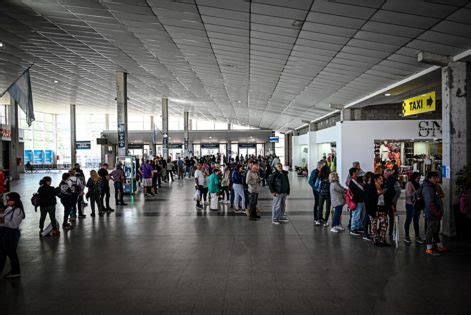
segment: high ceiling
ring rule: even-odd
[[[188,109],[196,117],[245,123],[256,127],[285,130],[303,125],[302,121],[314,119],[330,112],[329,103],[346,104],[430,67],[417,62],[416,54],[421,50],[453,56],[471,48],[471,3],[466,0],[394,1],[364,0],[142,0],[2,0],[0,4],[0,41],[4,44],[0,49],[0,90],[4,90],[26,66],[34,62],[32,76],[35,105],[39,109],[58,112],[68,110],[68,104],[75,103],[79,110],[115,112],[115,71],[129,72],[128,91],[130,111],[146,114],[159,114],[162,96],[170,97],[170,113],[177,115]]]

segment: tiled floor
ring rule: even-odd
[[[237,314],[356,313],[367,314],[389,313],[426,314],[471,313],[471,251],[465,244],[450,244],[454,250],[446,256],[435,258],[424,256],[422,247],[401,245],[397,248],[376,248],[359,238],[350,237],[347,233],[333,234],[326,228],[314,227],[312,223],[312,198],[305,179],[292,177],[292,195],[287,205],[290,223],[277,226],[272,225],[269,215],[271,198],[265,188],[260,199],[260,207],[266,212],[261,221],[251,222],[245,217],[232,216],[226,206],[218,214],[208,211],[197,214],[193,200],[193,181],[187,180],[166,185],[156,200],[143,202],[138,196],[127,206],[104,218],[88,218],[77,223],[76,228],[57,239],[39,239],[37,235],[38,214],[33,211],[29,199],[41,175],[29,175],[13,189],[23,194],[27,212],[19,247],[23,277],[14,281],[0,280],[0,314],[76,314],[121,314],[164,313]]]

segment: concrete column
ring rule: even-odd
[[[189,112],[184,112],[184,157],[189,156]]]
[[[153,134],[152,135],[152,140],[150,144],[151,155],[155,157],[156,155],[156,143],[155,138],[156,140],[156,133],[155,118],[152,114],[152,116],[150,116],[150,128]]]
[[[71,159],[71,168],[77,162],[76,157],[76,105],[74,104],[70,104],[70,131]]]
[[[456,176],[457,172],[463,169],[463,167],[471,165],[471,107],[471,64],[464,62],[452,62],[447,66],[442,68],[442,129],[443,151],[443,167],[446,171],[446,176],[443,177],[443,188],[445,192],[444,209],[444,214],[442,224],[442,233],[447,236],[451,237],[456,235],[456,230],[454,212],[454,208],[459,202],[459,196],[457,195]]]
[[[232,124],[230,123],[228,123],[228,128],[226,129],[231,130],[232,130]]]
[[[290,168],[293,166],[292,163],[292,135],[291,133],[287,133],[286,135],[285,133],[285,149],[284,147],[285,155],[285,166],[289,166]]]
[[[163,158],[166,159],[168,158],[168,129],[168,98],[163,96],[162,101],[162,132],[163,136],[162,151]]]
[[[19,133],[18,110],[18,106],[16,102],[13,98],[10,98],[9,120],[11,129],[11,138],[9,154],[9,175],[12,180],[19,180],[20,176],[19,175],[19,168],[17,164],[17,158],[19,158],[18,154],[19,148]]]
[[[117,155],[120,157],[128,155],[128,124],[127,101],[127,73],[120,71],[116,72],[117,108],[117,118],[118,140],[118,150]]]

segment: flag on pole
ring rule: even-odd
[[[30,75],[29,71],[30,67],[23,72],[23,73],[6,91],[2,93],[1,98],[7,91],[10,95],[12,99],[13,98],[26,115],[27,123],[29,127],[35,119],[34,114],[32,94]]]

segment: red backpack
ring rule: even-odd
[[[347,206],[350,211],[354,211],[356,209],[357,205],[355,201],[353,199],[353,194],[351,190],[349,189],[347,189],[345,194],[345,198]]]

